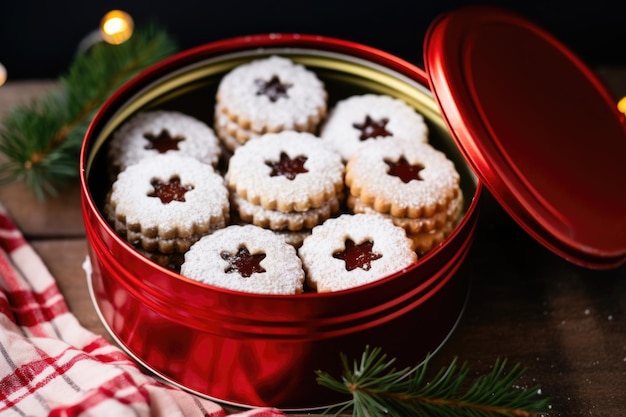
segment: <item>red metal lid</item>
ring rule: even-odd
[[[435,20],[426,35],[424,58],[431,88],[451,132],[476,174],[506,211],[533,237],[555,253],[576,264],[590,268],[611,268],[626,262],[626,123],[611,95],[587,66],[562,44],[545,31],[517,15],[502,9],[486,6],[471,6],[454,11]]]

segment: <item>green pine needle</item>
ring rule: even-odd
[[[349,395],[353,398],[344,404],[326,409],[326,414],[335,412],[335,416],[352,409],[352,417],[397,417],[420,416],[445,417],[492,417],[497,416],[520,417],[529,417],[547,414],[549,399],[538,397],[539,387],[524,390],[517,388],[515,384],[525,371],[518,364],[508,369],[506,360],[497,359],[490,373],[479,377],[467,388],[466,380],[470,372],[466,364],[459,365],[456,357],[449,366],[441,369],[430,381],[425,380],[429,358],[416,367],[397,370],[393,367],[394,359],[388,360],[379,348],[371,349],[367,346],[360,360],[350,365],[345,355],[341,355],[343,374],[341,380],[336,379],[325,372],[317,371],[317,381],[321,385],[343,394]]]
[[[167,34],[149,25],[142,30],[137,30],[128,41],[120,45],[112,45],[102,42],[96,44],[87,51],[77,55],[67,73],[59,79],[59,88],[24,105],[16,106],[0,124],[0,152],[6,156],[0,166],[0,185],[22,180],[30,190],[42,200],[57,193],[57,187],[77,178],[80,150],[87,127],[98,109],[111,94],[125,82],[142,70],[173,54],[176,50],[176,45]]]

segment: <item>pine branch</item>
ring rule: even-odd
[[[343,375],[341,380],[336,379],[325,372],[317,371],[317,381],[321,385],[343,394],[351,396],[351,400],[342,405],[329,408],[326,413],[335,412],[336,416],[352,408],[352,417],[398,417],[417,416],[450,417],[466,416],[471,417],[492,417],[496,416],[519,417],[531,417],[547,412],[549,398],[538,398],[538,387],[525,390],[515,388],[515,384],[525,371],[518,364],[507,370],[507,361],[498,359],[489,374],[478,377],[467,389],[463,390],[470,371],[465,364],[459,365],[456,357],[449,366],[441,369],[430,381],[426,380],[429,358],[416,367],[397,370],[393,367],[395,359],[388,360],[379,348],[371,349],[367,346],[359,362],[355,361],[351,367],[345,355],[341,355]]]
[[[6,157],[0,167],[0,185],[21,180],[42,200],[48,195],[55,195],[58,187],[78,177],[79,153],[88,124],[104,101],[125,82],[142,70],[174,53],[177,48],[169,36],[151,25],[138,31],[126,42],[120,45],[112,45],[102,42],[96,44],[86,52],[77,55],[67,73],[59,79],[59,88],[27,104],[15,107],[0,124],[0,150]]]

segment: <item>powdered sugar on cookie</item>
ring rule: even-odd
[[[456,198],[459,192],[460,177],[453,164],[444,154],[427,143],[405,140],[396,139],[387,141],[370,142],[353,155],[346,165],[346,184],[350,189],[350,193],[379,212],[388,213],[397,217],[429,217],[447,208],[450,202]],[[409,174],[410,178],[403,178],[404,174]]]
[[[266,229],[252,225],[231,225],[197,241],[185,255],[185,260],[181,267],[181,274],[189,278],[208,284],[237,291],[252,293],[289,295],[303,292],[304,274],[301,262],[294,247],[286,242],[282,237]]]
[[[111,222],[120,226],[125,233],[135,232],[137,238],[156,239],[164,242],[174,239],[196,239],[216,228],[224,227],[228,221],[229,206],[228,191],[224,185],[222,176],[215,172],[212,166],[203,163],[194,158],[175,154],[164,154],[144,159],[124,170],[113,184],[107,205],[107,213]]]
[[[408,239],[404,230],[394,225],[390,220],[374,214],[344,214],[336,218],[329,219],[312,230],[312,234],[305,239],[298,252],[302,260],[306,273],[308,285],[320,292],[339,291],[373,282],[409,266],[418,259],[412,248],[412,242]]]
[[[260,134],[285,130],[312,131],[326,114],[327,94],[324,85],[317,77],[315,73],[287,58],[276,56],[272,56],[238,66],[223,77],[218,87],[216,113],[223,112],[242,129]]]
[[[393,137],[399,137],[415,141],[426,142],[428,137],[428,128],[423,117],[404,101],[387,95],[366,94],[351,96],[338,102],[328,115],[320,130],[320,137],[326,142],[346,160],[363,145],[369,142],[383,140]]]
[[[177,153],[187,156],[191,156],[205,163],[216,166],[221,153],[218,139],[213,130],[205,123],[191,116],[175,111],[155,110],[139,113],[134,116],[122,125],[120,129],[115,132],[109,146],[109,160],[116,173],[144,158],[162,154]]]
[[[315,136],[306,132],[285,131],[277,134],[266,134],[249,142],[236,150],[230,159],[225,181],[231,190],[252,203],[267,209],[287,212],[294,211],[305,211],[311,208],[319,207],[342,192],[344,187],[343,178],[344,165],[339,155],[326,148],[324,144]],[[282,175],[283,165],[289,166],[289,170],[298,169],[291,175]]]

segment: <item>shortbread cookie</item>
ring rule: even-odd
[[[424,255],[444,240],[454,229],[456,222],[452,221],[449,221],[439,228],[426,232],[420,232],[413,234],[409,233],[408,236],[414,243],[414,250],[420,255]]]
[[[359,198],[350,195],[347,200],[347,206],[353,213],[366,213],[370,214],[377,213],[382,216],[387,217],[396,225],[404,228],[408,234],[416,234],[433,232],[441,229],[448,224],[456,222],[462,211],[464,201],[462,193],[460,189],[457,197],[451,201],[447,209],[436,213],[429,217],[419,217],[415,218],[403,217],[397,217],[383,213],[379,213],[370,206],[361,202]]]
[[[373,141],[384,140],[391,137],[398,137],[421,142],[428,142],[428,128],[422,115],[402,100],[387,95],[366,94],[352,96],[337,102],[320,128],[320,137],[342,156],[346,160],[364,144]]]
[[[105,214],[118,233],[131,243],[151,252],[168,253],[183,253],[199,238],[216,230],[225,227],[229,219],[229,193],[223,182],[223,177],[217,173],[211,165],[203,163],[194,158],[177,154],[163,154],[141,160],[123,170],[113,184],[105,206]]]
[[[211,285],[241,292],[268,294],[297,294],[303,292],[304,274],[301,262],[294,247],[286,242],[283,238],[266,229],[252,225],[232,225],[204,237],[194,244],[186,254],[180,273],[189,278]]]
[[[294,231],[285,230],[281,231],[274,231],[274,233],[281,237],[289,244],[293,246],[297,249],[301,246],[305,238],[311,234],[311,229],[300,229],[302,230]]]
[[[292,130],[308,132],[315,132],[327,111],[327,94],[324,84],[313,71],[284,57],[271,56],[243,64],[233,69],[222,78],[218,87],[216,96],[215,119],[219,126],[219,133],[227,133],[230,138],[234,138],[240,143],[244,143],[251,138],[266,133],[274,133],[286,130]]]
[[[304,267],[308,286],[319,292],[332,292],[352,288],[376,281],[403,269],[416,262],[417,256],[412,247],[412,242],[406,235],[404,229],[394,225],[390,220],[375,214],[344,214],[338,217],[329,219],[312,229],[312,234],[305,239],[298,251]]]
[[[215,115],[214,127],[217,135],[226,149],[232,152],[250,139],[261,135],[241,128],[234,122],[229,119],[228,115],[218,111]]]
[[[351,157],[346,166],[345,180],[351,194],[378,212],[387,213],[395,217],[421,218],[433,216],[437,213],[446,212],[451,202],[458,197],[460,190],[460,177],[452,161],[447,158],[445,154],[426,143],[418,141],[401,140],[397,138],[393,140],[370,142]]]
[[[239,196],[254,204],[269,210],[276,210],[284,212],[303,211],[320,207],[343,192],[344,186],[343,177],[344,165],[339,155],[325,147],[319,138],[307,132],[284,131],[276,134],[266,134],[239,147],[231,157],[225,177],[227,186]]]
[[[310,229],[327,219],[332,215],[337,213],[340,209],[341,197],[336,197],[332,198],[317,208],[313,208],[305,211],[296,211],[286,212],[275,210],[268,210],[259,205],[253,204],[233,192],[231,198],[231,207],[237,211],[241,220],[262,227],[271,229],[277,231],[298,231],[304,229]]]
[[[184,260],[184,253],[164,253],[147,251],[140,246],[135,246],[135,250],[136,250],[144,256],[159,265],[175,272],[179,272],[182,264]]]
[[[113,173],[117,173],[146,157],[174,153],[192,157],[216,167],[221,153],[220,142],[211,127],[196,118],[177,111],[155,110],[139,113],[128,120],[114,133],[109,145],[108,154]]]

